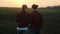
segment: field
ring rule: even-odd
[[[60,10],[52,9],[39,9],[37,10],[43,14],[43,28],[41,32],[43,33],[41,34],[60,34]],[[0,34],[16,34],[16,24],[15,19],[16,21],[16,16],[17,12],[21,9],[17,8],[0,8]],[[29,12],[30,14],[30,10],[29,8]]]

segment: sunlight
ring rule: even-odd
[[[23,0],[18,0],[18,2],[21,6],[24,2]]]
[[[33,6],[32,5],[32,4],[36,4],[40,6],[38,7],[42,7],[53,6],[60,5],[60,0],[0,0],[0,7],[20,7],[24,4],[25,4],[29,7]]]
[[[18,0],[18,3],[21,5],[26,4],[27,0]]]

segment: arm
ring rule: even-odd
[[[28,18],[27,16],[28,20],[28,28],[32,27],[31,26],[31,14],[28,14]]]
[[[27,16],[28,26],[26,27],[30,28],[30,14],[28,12]]]
[[[43,26],[43,17],[41,13],[40,12],[40,18],[41,22],[40,23],[42,29]]]
[[[17,14],[16,17],[16,22],[18,22],[19,18],[19,14]]]
[[[40,15],[41,19],[40,17],[41,21],[41,25],[43,22],[43,17],[41,13]]]
[[[17,13],[16,18],[16,25],[19,26],[20,17],[20,13]]]

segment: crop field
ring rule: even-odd
[[[56,9],[38,9],[38,11],[42,13],[43,17],[43,27],[41,31],[41,34],[60,34],[60,10]],[[18,8],[0,8],[0,34],[16,34],[16,16],[17,12],[21,9]],[[31,9],[29,9],[28,12],[31,13]]]

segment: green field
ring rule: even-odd
[[[43,25],[42,34],[60,34],[60,10],[52,9],[39,9],[37,10],[43,14],[43,21],[44,19]],[[16,15],[19,10],[19,8],[0,8],[0,34],[16,34],[16,24],[15,19],[16,21]],[[30,12],[30,8],[29,11],[27,12]]]

